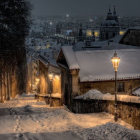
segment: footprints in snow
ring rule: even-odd
[[[29,115],[26,116],[33,121],[35,123],[39,125],[39,129],[41,125],[41,128],[45,127],[44,126],[44,125],[41,121],[36,118],[33,118],[33,116]],[[33,133],[39,133],[41,131],[37,129],[35,129],[34,128]]]
[[[16,123],[14,131],[16,132],[20,132],[24,130],[21,128],[20,127],[20,120],[23,118],[19,115],[17,115]]]

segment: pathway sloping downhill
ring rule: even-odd
[[[74,114],[68,111],[63,107],[55,108],[51,108],[43,102],[39,102],[33,98],[29,100],[26,95],[26,98],[22,97],[0,104],[0,124],[1,128],[0,131],[0,140],[102,140],[100,139],[109,140],[140,140],[140,136],[138,136],[140,131],[134,132],[133,127],[120,120],[116,123],[114,123],[113,116],[106,113],[79,114]]]

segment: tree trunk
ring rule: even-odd
[[[10,89],[9,84],[10,86],[9,81],[10,83],[9,76],[9,72],[7,72],[7,100],[10,100],[9,87]]]

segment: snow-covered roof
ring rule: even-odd
[[[73,48],[75,52],[76,51],[83,50],[83,47],[85,47],[85,42],[80,41],[76,43]]]
[[[75,56],[74,52],[72,48],[72,46],[63,46],[62,49],[65,57],[68,65],[69,67],[69,69],[80,69],[78,62]]]
[[[127,29],[133,30],[132,29],[140,30],[140,26],[134,26],[136,27],[131,27]]]
[[[115,50],[120,49],[140,49],[140,47],[138,46],[134,46],[130,45],[120,44],[112,42],[109,42],[109,46],[108,44],[105,44],[104,47],[103,45],[101,49],[104,50],[110,50],[117,49]]]
[[[57,64],[55,59],[50,59],[42,55],[39,55],[38,58],[45,66],[48,66],[49,62],[51,66],[58,67],[59,68],[58,64]]]
[[[58,64],[57,64],[55,59],[50,59],[48,60],[52,66],[59,67]]]
[[[93,41],[95,42],[91,42],[91,46],[96,47],[101,47],[109,42],[107,41]]]
[[[66,59],[69,69],[78,69],[80,70],[79,74],[80,82],[95,81],[100,81],[113,80],[115,79],[114,74],[114,69],[112,65],[111,59],[114,55],[115,50],[121,59],[120,64],[118,70],[118,74],[117,78],[121,80],[126,79],[139,79],[140,77],[140,67],[139,63],[140,57],[140,50],[138,49],[130,49],[104,50],[81,51],[75,51],[75,53],[72,49],[72,46],[68,46],[66,47],[62,47],[62,50]]]
[[[101,47],[108,43],[108,41],[92,41],[91,44],[92,45],[88,47],[92,47],[94,50],[94,46],[96,50],[96,47]],[[86,45],[85,46],[85,42],[79,41],[81,42],[77,42],[73,48],[74,51],[79,51],[83,50],[83,49]]]
[[[115,43],[120,43],[118,42],[122,39],[123,35],[116,35],[115,37],[109,40],[109,41],[113,41]]]
[[[79,51],[75,52],[75,55],[80,67],[80,71],[79,75],[80,79],[81,82],[90,81],[99,81],[110,80],[114,80],[114,70],[112,64],[111,59],[114,55],[115,50],[100,50],[95,51]],[[140,50],[134,49],[128,49],[130,50],[124,49],[126,50],[116,50],[116,51],[118,55],[121,59],[120,64],[118,70],[118,79],[125,79],[140,78],[140,67],[139,63],[140,57]]]
[[[45,59],[44,59],[42,55],[39,55],[38,58],[45,66],[48,66],[48,61]]]

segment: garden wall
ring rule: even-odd
[[[88,100],[78,99],[74,99],[73,102],[73,112],[76,113],[90,113],[103,112],[107,112],[114,115],[114,101],[98,100]],[[127,123],[131,125],[136,129],[139,129],[140,131],[140,104],[136,103],[132,103],[124,102],[119,101],[118,104],[118,117],[120,118]]]

